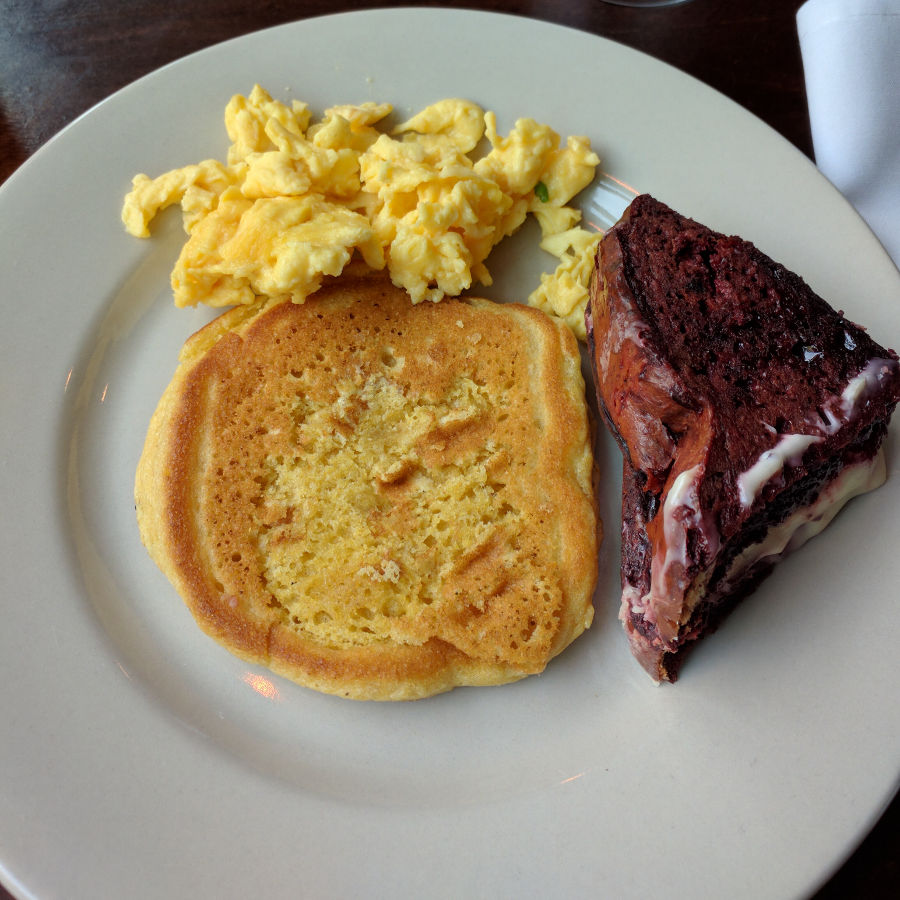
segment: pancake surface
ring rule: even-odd
[[[578,348],[569,330],[534,309],[480,300],[411,304],[406,294],[378,276],[342,275],[301,306],[288,302],[228,312],[192,337],[152,420],[135,482],[138,519],[145,546],[182,596],[202,628],[232,652],[311,688],[357,699],[415,699],[463,685],[500,684],[539,672],[591,623],[599,536],[592,491],[592,460]]]

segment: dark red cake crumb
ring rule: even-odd
[[[721,234],[683,216],[648,195],[638,197],[599,245],[586,328],[601,408],[623,451],[623,617],[634,651],[654,678],[674,680],[684,649],[713,627],[738,598],[751,589],[789,547],[744,563],[743,551],[760,543],[793,514],[845,492],[844,470],[861,471],[877,454],[900,393],[900,368],[896,353],[877,344],[864,329],[844,318],[797,276],[741,238]]]

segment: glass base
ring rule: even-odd
[[[628,7],[660,7],[667,6],[678,5],[691,1],[689,0],[604,0],[602,1],[610,4]]]

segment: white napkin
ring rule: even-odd
[[[900,268],[900,0],[808,0],[797,12],[797,24],[804,69],[816,165],[858,210]]]

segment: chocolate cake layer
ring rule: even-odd
[[[622,617],[635,654],[655,679],[674,680],[684,649],[718,622],[726,610],[782,557],[817,530],[809,516],[825,522],[852,495],[875,487],[884,478],[880,447],[900,392],[899,358],[824,301],[800,278],[741,238],[723,235],[681,215],[648,195],[641,195],[603,240],[598,251],[586,318],[599,404],[623,452]]]

